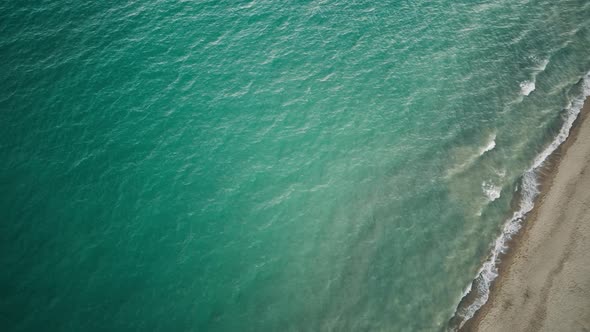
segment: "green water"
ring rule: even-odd
[[[586,74],[590,68],[590,1],[321,1],[166,1],[89,2],[57,1],[6,1],[0,4],[0,254],[0,330],[5,331],[444,331],[467,288],[494,247],[505,222],[514,219],[512,201],[516,189],[525,194],[519,211],[535,193],[524,175],[567,130],[588,90]],[[467,303],[457,311],[460,318],[475,307]]]

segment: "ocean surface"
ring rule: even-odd
[[[532,206],[543,161],[567,136],[590,86],[590,0],[382,1],[357,0],[271,1],[53,1],[3,1],[0,8],[0,331],[443,331],[457,327],[485,302],[490,281],[496,276],[497,258]]]

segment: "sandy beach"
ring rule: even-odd
[[[511,245],[511,251],[503,260],[498,278],[492,289],[490,299],[462,330],[469,331],[590,331],[590,122],[587,118],[590,107],[590,103],[587,99],[585,105],[570,136],[555,158],[561,157],[544,180],[543,191],[520,234]]]

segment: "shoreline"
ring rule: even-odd
[[[509,249],[500,256],[501,260],[497,265],[498,275],[489,288],[489,297],[485,304],[475,312],[472,318],[466,321],[459,331],[476,331],[531,330],[539,331],[543,326],[548,308],[548,293],[551,287],[531,290],[526,274],[529,272],[528,277],[536,277],[531,261],[540,254],[534,250],[551,236],[556,228],[567,228],[566,225],[555,223],[551,212],[559,210],[561,216],[569,211],[556,202],[556,197],[560,197],[563,187],[582,189],[578,178],[584,176],[585,164],[572,160],[581,156],[590,158],[590,97],[587,97],[579,114],[573,123],[567,138],[544,162],[538,173],[539,181],[539,193],[534,201],[534,207],[526,216],[521,228],[506,244]],[[556,270],[562,271],[566,259],[561,259],[555,265],[537,258],[535,268],[550,271],[552,276],[549,280],[551,284]],[[567,241],[553,245],[551,253],[555,256],[571,255],[572,248]],[[530,316],[524,315],[522,306],[518,305],[519,301],[535,307]],[[571,174],[571,170],[576,167],[582,169],[581,174]],[[544,301],[540,304],[534,303],[534,296],[540,296]],[[571,220],[572,227],[578,226],[582,220]],[[566,199],[578,200],[577,196],[573,194]],[[583,326],[590,328],[590,314],[588,320]],[[548,280],[537,280],[539,284],[547,284]],[[582,204],[590,204],[590,199],[584,200]],[[574,279],[580,279],[581,275],[575,275]],[[554,321],[555,326],[563,326]],[[586,304],[590,306],[590,297]],[[590,193],[590,185],[586,191]],[[586,242],[590,245],[590,237]],[[541,245],[541,249],[549,245]]]

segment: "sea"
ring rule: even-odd
[[[486,302],[503,253],[533,207],[545,161],[568,136],[590,87],[590,0],[438,0],[434,1],[304,0],[167,0],[119,1],[26,0],[0,2],[0,331],[445,331],[457,329]]]

